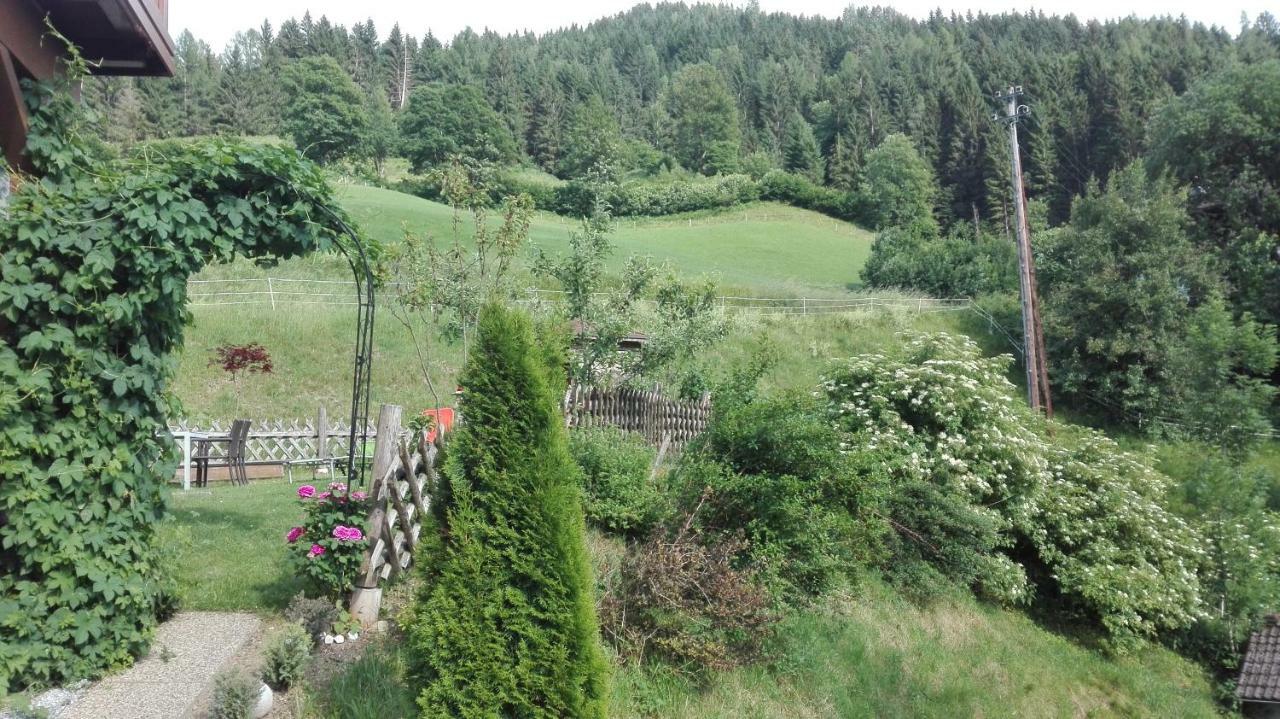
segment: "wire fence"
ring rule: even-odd
[[[207,307],[243,305],[269,306],[273,311],[299,305],[357,306],[356,282],[348,280],[323,280],[273,277],[227,279],[191,280],[188,284],[188,300],[191,307]],[[718,296],[715,301],[723,310],[764,315],[808,315],[867,311],[879,308],[890,308],[923,312],[971,311],[976,306],[967,298],[854,297],[836,298],[771,298],[736,296]],[[564,293],[558,290],[530,289],[525,292],[529,303],[556,302]],[[379,288],[380,295],[393,300],[397,284],[390,283]]]

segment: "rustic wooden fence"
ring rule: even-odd
[[[430,508],[430,495],[436,484],[436,461],[438,446],[428,441],[424,432],[406,434],[401,427],[402,407],[382,404],[377,425],[376,441],[369,478],[369,494],[372,504],[365,526],[368,545],[349,604],[351,612],[365,625],[376,622],[381,601],[382,583],[408,570],[412,562],[413,553],[421,534],[423,519]],[[443,441],[443,434],[437,434],[436,442]]]
[[[584,428],[606,425],[641,434],[651,444],[678,449],[697,436],[705,429],[711,414],[710,396],[706,394],[698,401],[671,399],[662,394],[660,386],[651,391],[628,388],[605,389],[573,385],[566,392],[562,407],[568,428]]]

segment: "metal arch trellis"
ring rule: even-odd
[[[337,243],[352,270],[357,285],[357,331],[354,366],[352,382],[351,419],[349,429],[347,467],[347,483],[350,488],[364,487],[366,470],[363,454],[367,443],[371,380],[374,318],[376,307],[374,277],[364,245],[358,234],[333,210],[321,203],[320,208],[336,223],[350,239],[356,255],[342,243]]]
[[[367,471],[363,457],[368,438],[368,423],[371,381],[373,332],[376,301],[375,297],[374,276],[364,244],[359,235],[341,216],[325,204],[316,201],[287,179],[276,176],[274,178],[323,211],[351,241],[350,249],[341,242],[336,243],[351,268],[356,282],[357,298],[357,326],[347,458],[347,482],[349,489],[364,486]]]

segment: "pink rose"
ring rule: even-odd
[[[298,488],[297,493],[300,498],[304,499],[312,497],[315,493],[315,488],[311,485],[303,485]]]
[[[366,497],[365,492],[357,490],[350,495],[351,499],[358,501],[363,501]]]
[[[347,487],[344,483],[338,482],[333,482],[328,485],[329,490],[336,493],[346,492]]]
[[[313,544],[309,552],[309,556],[313,558],[325,554],[325,548],[318,544]]]
[[[337,525],[333,531],[333,536],[341,541],[357,541],[363,538],[363,533],[359,528],[353,527],[349,527],[342,525]]]
[[[331,496],[330,492],[326,491],[318,495],[317,499],[322,501],[327,499]]]
[[[295,543],[297,540],[304,532],[303,527],[295,526],[289,530],[286,536],[287,543]]]

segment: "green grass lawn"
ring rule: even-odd
[[[284,539],[285,533],[302,517],[295,486],[280,480],[257,480],[244,487],[217,483],[206,489],[172,490],[168,515],[157,527],[157,544],[171,551],[171,565],[178,581],[181,608],[190,610],[239,611],[278,613],[303,586],[298,574],[291,568]]]
[[[859,282],[858,274],[870,251],[873,235],[857,226],[812,212],[776,203],[754,203],[743,207],[664,218],[620,218],[611,236],[617,249],[610,261],[611,270],[619,270],[631,255],[643,255],[668,264],[684,277],[712,276],[730,292],[757,295],[812,296],[838,295]],[[384,244],[400,243],[406,231],[451,242],[453,210],[448,206],[391,190],[358,185],[343,185],[336,189],[338,199],[365,232]],[[192,279],[212,279],[266,276],[350,280],[351,273],[342,257],[323,254],[287,260],[267,270],[244,261],[208,268]],[[567,252],[570,233],[578,229],[577,221],[540,212],[532,224],[526,258],[535,246],[551,253]],[[472,225],[468,214],[464,219],[463,238],[470,238]]]

